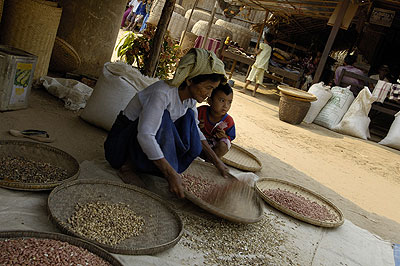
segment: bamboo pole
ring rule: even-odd
[[[259,34],[256,46],[257,49],[259,46],[259,45],[262,35],[264,29],[268,18],[269,12],[269,10],[266,10],[265,19],[264,19],[262,27]]]
[[[150,48],[150,57],[147,64],[145,64],[144,69],[144,75],[151,77],[153,77],[155,73],[159,58],[161,47],[164,41],[164,36],[166,32],[169,23],[175,6],[176,0],[170,0],[165,2],[160,19],[158,23],[156,31],[154,37],[153,42]]]
[[[215,15],[218,3],[217,4],[217,0],[215,0],[214,6],[212,11],[210,21],[209,20],[207,30],[206,32],[206,36],[205,34],[204,38],[202,45],[202,48],[204,48],[208,39],[208,38]]]
[[[191,11],[190,15],[186,24],[185,30],[184,31],[182,35],[180,40],[180,44],[182,44],[188,28],[189,26],[190,21],[192,17],[194,11],[197,5],[199,0],[196,0],[194,3],[194,4]]]
[[[328,56],[333,44],[337,34],[341,25],[346,12],[349,5],[350,0],[344,0],[341,6],[330,34],[323,52],[321,58],[314,76],[313,83],[317,83],[319,81],[326,63]]]

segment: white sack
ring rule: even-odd
[[[93,89],[86,85],[76,80],[70,79],[58,78],[54,78],[47,76],[42,76],[40,80],[49,93],[61,99],[65,102],[65,108],[75,111],[85,107],[87,101],[91,95],[93,91]]]
[[[158,80],[157,78],[152,78],[142,75],[139,70],[123,62],[116,62],[114,63],[108,62],[104,64],[102,73],[97,82],[93,94],[88,101],[87,105],[81,114],[80,117],[89,123],[102,128],[108,131],[110,130],[119,112],[124,109],[135,94]]]
[[[353,93],[350,91],[350,87],[344,88],[336,86],[331,89],[332,96],[328,102],[323,108],[318,115],[314,121],[314,123],[320,125],[329,129],[331,129],[339,123],[353,101],[354,99]]]
[[[333,128],[334,131],[344,134],[364,139],[370,138],[369,125],[371,120],[368,116],[372,103],[377,99],[372,94],[368,88],[369,87],[364,87],[364,89],[360,91],[356,98],[353,102],[344,116],[340,123]]]
[[[325,86],[323,82],[313,84],[307,92],[311,93],[317,97],[316,101],[312,102],[309,110],[306,115],[306,116],[303,121],[307,123],[312,123],[315,119],[319,113],[329,100],[332,96],[331,87],[329,86]]]
[[[395,120],[393,121],[388,133],[386,137],[378,143],[384,145],[400,150],[400,110],[399,112],[395,114]]]

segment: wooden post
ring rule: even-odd
[[[344,16],[349,5],[350,0],[343,0],[341,7],[339,11],[332,29],[323,52],[321,58],[314,76],[313,83],[317,83],[320,79],[321,76],[331,49],[335,39],[343,20]]]
[[[213,23],[213,19],[214,19],[217,7],[218,3],[217,5],[217,0],[215,0],[215,2],[212,12],[210,20],[208,24],[208,26],[206,34],[204,37],[203,44],[202,42],[202,47],[203,49],[206,45],[206,43],[208,39],[209,33],[211,29],[211,27]]]
[[[182,44],[188,28],[189,26],[190,21],[194,11],[195,7],[196,7],[199,0],[196,0],[194,3],[194,4],[191,11],[190,15],[186,24],[186,26],[184,31],[182,35],[180,40],[180,44]]]
[[[268,18],[269,12],[269,10],[266,10],[265,18],[261,29],[259,34],[256,46],[256,48],[257,50],[262,36],[263,32],[264,29]]]
[[[160,19],[158,23],[156,31],[153,40],[153,42],[150,48],[150,57],[148,61],[144,67],[144,75],[151,77],[153,77],[155,73],[159,58],[161,47],[164,41],[164,36],[166,32],[169,23],[175,6],[176,0],[170,0],[165,2]]]

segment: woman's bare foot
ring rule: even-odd
[[[137,187],[145,188],[145,185],[141,178],[134,172],[134,168],[129,164],[131,163],[126,163],[119,169],[118,174],[118,175],[124,183],[139,186]]]

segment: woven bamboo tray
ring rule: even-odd
[[[253,188],[248,188],[252,190],[250,194],[245,196],[237,195],[232,195],[236,198],[227,205],[220,206],[216,206],[202,199],[191,193],[186,188],[184,192],[186,198],[201,208],[215,215],[236,223],[243,223],[248,224],[257,222],[261,220],[263,215],[263,211],[260,198]],[[227,178],[222,177],[218,170],[211,164],[195,160],[183,174],[189,174],[204,179],[217,185],[223,185],[232,182],[235,177],[231,175]],[[248,207],[246,211],[241,211],[241,205]]]
[[[174,246],[181,238],[183,231],[183,224],[179,216],[167,205],[163,201],[159,196],[155,194],[135,186],[112,182],[89,180],[77,180],[58,187],[51,192],[48,198],[48,209],[53,222],[64,232],[82,238],[99,246],[110,252],[122,254],[133,255],[152,254],[160,252]],[[83,204],[97,201],[106,201],[110,203],[122,203],[126,204],[139,215],[145,219],[144,231],[137,236],[126,239],[115,246],[103,244],[83,237],[75,233],[67,222],[67,219],[71,217],[75,211],[75,207],[77,203]]]
[[[81,62],[79,55],[73,47],[64,40],[58,37],[56,37],[50,61],[50,69],[56,72],[63,72],[61,73],[71,72],[75,70],[80,66]]]
[[[62,234],[56,233],[41,232],[31,231],[4,231],[0,233],[0,240],[20,238],[28,239],[30,238],[45,239],[49,239],[62,241],[78,247],[81,247],[87,250],[108,262],[114,266],[122,266],[122,264],[114,257],[105,250],[90,243],[81,239]]]
[[[310,93],[303,91],[299,89],[284,85],[278,85],[277,87],[281,92],[281,93],[298,98],[301,98],[306,99],[310,101],[314,101],[318,98],[314,95]]]
[[[231,148],[221,159],[224,163],[231,166],[245,171],[256,172],[261,170],[262,168],[262,164],[260,160],[254,155],[248,151],[241,147],[235,144],[232,144]]]
[[[285,181],[277,179],[269,178],[263,178],[258,180],[256,184],[256,190],[266,202],[272,206],[288,215],[305,222],[315,225],[328,228],[337,227],[343,224],[344,220],[343,214],[336,206],[327,199],[320,195],[314,192],[295,184]],[[293,211],[287,207],[283,206],[267,196],[263,191],[267,189],[277,189],[277,188],[286,190],[293,193],[296,193],[311,201],[315,202],[322,206],[325,206],[330,212],[336,216],[336,219],[328,221],[323,221],[308,217],[305,216]]]
[[[3,179],[0,172],[0,187],[18,190],[35,191],[50,190],[59,185],[65,182],[73,180],[77,178],[79,174],[80,168],[79,164],[75,158],[63,151],[48,145],[44,144],[27,141],[11,140],[0,140],[0,156],[20,156],[33,161],[51,163],[49,164],[65,169],[69,177],[64,180],[56,182],[42,183],[25,183]]]

